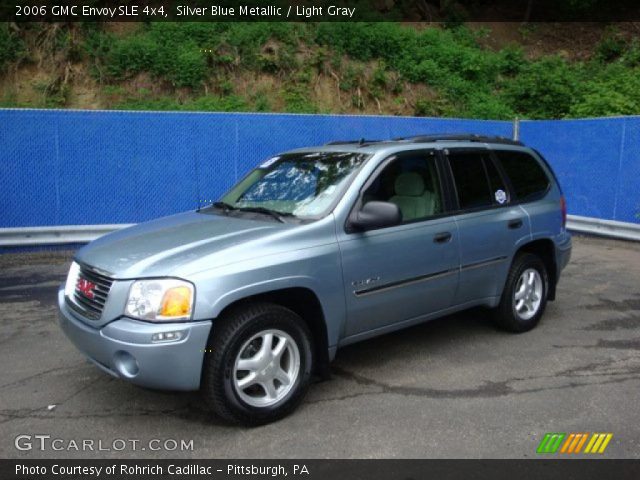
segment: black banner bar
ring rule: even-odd
[[[3,480],[22,479],[27,480],[102,479],[106,480],[125,479],[143,480],[148,479],[200,479],[204,480],[249,478],[254,479],[276,479],[291,478],[329,480],[427,479],[442,480],[456,479],[493,480],[539,480],[556,479],[560,480],[579,479],[635,480],[640,478],[640,460],[568,459],[512,460],[207,460],[203,459],[181,460],[0,460],[0,476]]]
[[[529,22],[591,22],[632,21],[640,19],[640,2],[633,0],[424,0],[417,1],[401,0],[123,0],[0,0],[0,21],[19,22],[129,22],[186,21],[213,22],[256,21],[327,22],[354,21],[387,21],[434,22],[454,23],[480,21]]]

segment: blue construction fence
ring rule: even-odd
[[[199,205],[217,199],[241,177],[267,157],[286,150],[341,139],[382,139],[426,133],[468,132],[506,136],[512,136],[512,122],[453,119],[370,116],[158,112],[38,110],[0,109],[0,227],[133,223],[195,208]],[[556,171],[566,195],[570,214],[639,223],[640,206],[640,117],[521,122],[520,133],[522,141],[542,152]]]

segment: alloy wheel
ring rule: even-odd
[[[287,396],[295,384],[300,371],[300,352],[298,346],[291,336],[282,330],[268,329],[254,335],[241,347],[234,366],[233,377],[234,386],[239,397],[246,403],[254,407],[264,408],[277,404]]]

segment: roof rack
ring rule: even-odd
[[[329,146],[334,145],[355,144],[362,145],[374,143],[379,143],[382,141],[378,140],[367,140],[363,138],[357,140],[334,141],[329,142],[325,144],[325,145]]]
[[[446,142],[444,141],[463,141],[483,143],[489,143],[524,146],[522,142],[499,136],[491,136],[472,134],[456,133],[450,134],[429,134],[395,138],[391,140],[366,140],[363,138],[356,140],[332,141],[326,144],[327,146],[336,145],[351,145],[366,146],[371,144],[392,142],[415,143]]]
[[[408,137],[393,138],[394,141],[410,143],[421,143],[445,141],[465,141],[485,143],[492,143],[523,146],[522,142],[499,136],[491,136],[472,134],[427,134]]]

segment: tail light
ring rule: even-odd
[[[560,199],[560,205],[562,217],[562,228],[566,228],[567,214],[567,210],[566,201],[564,195],[562,195]]]

